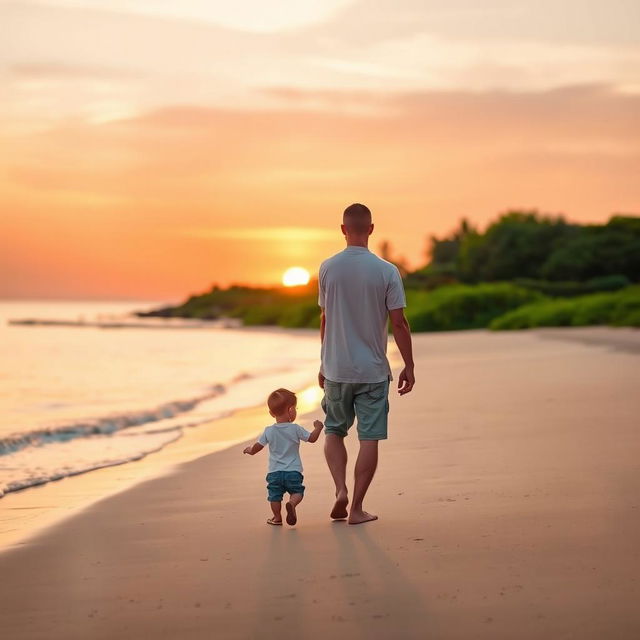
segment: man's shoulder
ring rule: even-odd
[[[338,261],[343,257],[344,251],[341,251],[327,258],[321,262],[320,266],[320,270],[321,270],[332,263]]]
[[[396,271],[397,269],[396,265],[381,257],[375,254],[371,253],[371,255],[378,265],[379,265],[383,268],[389,271]]]
[[[371,252],[367,256],[368,263],[372,272],[382,275],[386,281],[397,273],[399,273],[398,268],[394,264]]]

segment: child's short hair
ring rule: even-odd
[[[289,407],[297,405],[297,396],[291,391],[283,388],[279,388],[270,394],[267,400],[267,404],[269,409],[272,414],[277,415],[281,413]]]

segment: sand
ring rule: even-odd
[[[354,527],[327,519],[332,503],[330,482],[322,454],[322,442],[302,445],[307,493],[295,528],[265,525],[269,513],[264,486],[266,455],[242,456],[242,444],[200,458],[109,497],[0,554],[0,614],[3,636],[9,639],[162,638],[478,638],[636,638],[640,636],[640,485],[638,376],[640,333],[630,330],[590,329],[503,333],[472,332],[422,335],[415,338],[418,383],[412,395],[391,398],[390,439],[381,444],[380,466],[364,507],[380,516],[379,521]],[[350,452],[358,448],[353,433],[349,438]]]

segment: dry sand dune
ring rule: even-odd
[[[320,442],[302,447],[307,492],[296,528],[266,526],[268,510],[264,486],[266,452],[249,459],[240,446],[184,464],[174,472],[112,496],[0,556],[0,614],[3,636],[9,639],[218,638],[542,638],[640,638],[640,578],[639,333],[631,330],[585,329],[490,334],[485,331],[416,336],[417,384],[412,395],[392,398],[390,439],[381,445],[381,462],[365,507],[381,516],[377,522],[356,526],[328,521],[332,498]],[[348,439],[351,453],[357,445],[353,435]]]

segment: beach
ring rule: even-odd
[[[266,451],[253,457],[242,456],[243,442],[202,456],[127,487],[22,540],[13,540],[0,555],[0,620],[7,639],[218,638],[488,638],[636,638],[640,636],[640,546],[640,460],[638,450],[640,332],[628,329],[588,328],[495,333],[479,331],[414,335],[417,385],[411,395],[391,395],[389,440],[380,444],[380,464],[364,506],[380,520],[355,527],[328,519],[333,494],[321,443],[302,445],[306,492],[296,527],[269,527],[265,485]],[[255,432],[270,422],[265,409],[243,409],[226,419],[229,432],[255,424]],[[348,439],[351,476],[358,442],[353,432]],[[323,414],[316,410],[299,418],[306,427]],[[38,488],[27,489],[37,502]]]

